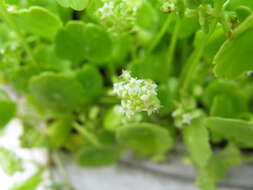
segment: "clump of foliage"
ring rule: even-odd
[[[0,126],[2,130],[13,117],[22,120],[24,133],[19,139],[24,148],[44,147],[53,152],[65,151],[75,156],[78,163],[85,167],[99,167],[117,162],[125,151],[130,149],[137,157],[159,161],[164,161],[179,142],[183,140],[190,159],[196,170],[196,182],[201,190],[216,190],[216,185],[226,174],[227,169],[231,166],[240,164],[245,160],[249,160],[242,150],[253,148],[253,87],[252,83],[253,57],[253,2],[244,0],[65,0],[0,0],[0,82],[10,87],[18,95],[16,100],[11,100],[4,90],[0,90]],[[0,162],[8,174],[22,171],[21,162],[12,152],[0,148]],[[42,179],[40,170],[23,184],[12,187],[14,189],[35,189]],[[52,185],[56,190],[60,185]]]

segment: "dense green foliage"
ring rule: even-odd
[[[99,167],[115,163],[119,160],[125,151],[130,149],[136,157],[158,161],[166,161],[171,150],[176,149],[174,145],[183,141],[190,159],[196,170],[196,182],[201,190],[215,190],[217,182],[226,176],[227,169],[231,166],[241,164],[243,160],[247,160],[242,150],[253,148],[253,80],[251,71],[253,70],[253,3],[249,0],[96,0],[0,0],[0,83],[21,98],[12,100],[3,89],[0,89],[0,131],[4,128],[13,117],[22,120],[24,133],[20,138],[22,146],[26,148],[44,147],[53,152],[64,151],[74,156],[81,167]],[[15,155],[4,148],[0,148],[0,166],[10,175],[22,171],[22,163]],[[12,188],[16,190],[34,190],[42,180],[40,168],[37,173],[25,182]],[[123,114],[128,105],[132,106],[128,116]],[[125,99],[119,108],[120,101],[113,91]],[[123,76],[119,77],[123,70],[129,70]],[[46,127],[40,129],[41,124]],[[135,114],[132,110],[139,111]]]

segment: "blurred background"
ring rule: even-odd
[[[189,164],[186,161],[182,162],[182,152],[174,152],[174,155],[170,163],[165,163],[157,164],[146,161],[135,160],[128,154],[120,161],[115,165],[97,169],[81,168],[70,158],[64,155],[61,155],[70,182],[73,186],[75,190],[139,190],[145,189],[152,190],[198,190],[197,186],[194,183],[194,168]],[[4,172],[0,171],[0,184],[1,190],[9,190],[13,185],[21,182],[33,175],[37,168],[36,164],[47,165],[47,153],[45,149],[25,149],[20,147],[18,138],[22,133],[21,123],[17,120],[13,120],[3,132],[0,137],[0,146],[8,149],[14,152],[18,156],[24,160],[24,164],[25,170],[12,176],[7,176]],[[227,177],[219,186],[219,190],[253,190],[253,165],[243,165],[243,166],[231,168]],[[48,190],[49,180],[48,181],[49,174],[45,171],[43,183],[36,190]],[[56,168],[54,175],[60,182],[59,172]]]

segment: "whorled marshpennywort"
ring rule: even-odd
[[[147,114],[150,114],[156,111],[161,107],[159,99],[157,97],[157,86],[152,80],[148,79],[137,79],[131,76],[129,71],[123,71],[119,81],[120,82],[114,83],[113,89],[113,93],[117,95],[121,100],[121,105],[119,111],[123,114],[127,115],[129,117],[133,115],[135,113],[145,111],[149,113]]]

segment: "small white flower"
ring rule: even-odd
[[[174,122],[176,127],[180,128],[184,126],[191,125],[193,121],[194,120],[202,116],[200,115],[203,115],[203,112],[197,108],[196,109],[196,105],[194,101],[188,101],[190,102],[185,102],[187,103],[177,105],[178,107],[172,114],[173,119],[174,117]]]
[[[125,114],[130,117],[131,116],[135,113],[144,111],[148,112],[149,115],[160,108],[160,103],[157,97],[157,85],[155,84],[150,80],[137,79],[132,77],[128,71],[123,71],[121,76],[120,77],[121,81],[114,84],[113,87],[113,93],[117,95],[118,97],[122,99],[121,104],[121,111]]]
[[[182,119],[182,124],[185,125],[183,124],[187,125],[190,125],[192,122],[193,117],[191,113],[185,113],[187,114],[183,114]]]
[[[141,99],[145,101],[149,99],[149,96],[147,95],[143,95],[142,94]]]
[[[124,70],[123,69],[122,76],[121,74],[122,79],[126,80],[130,80],[131,78],[131,76],[129,72]]]
[[[105,2],[103,6],[104,7],[102,7],[98,9],[98,13],[100,14],[102,19],[103,19],[112,15],[113,15],[113,12],[114,6],[113,2],[109,1],[111,2]]]

